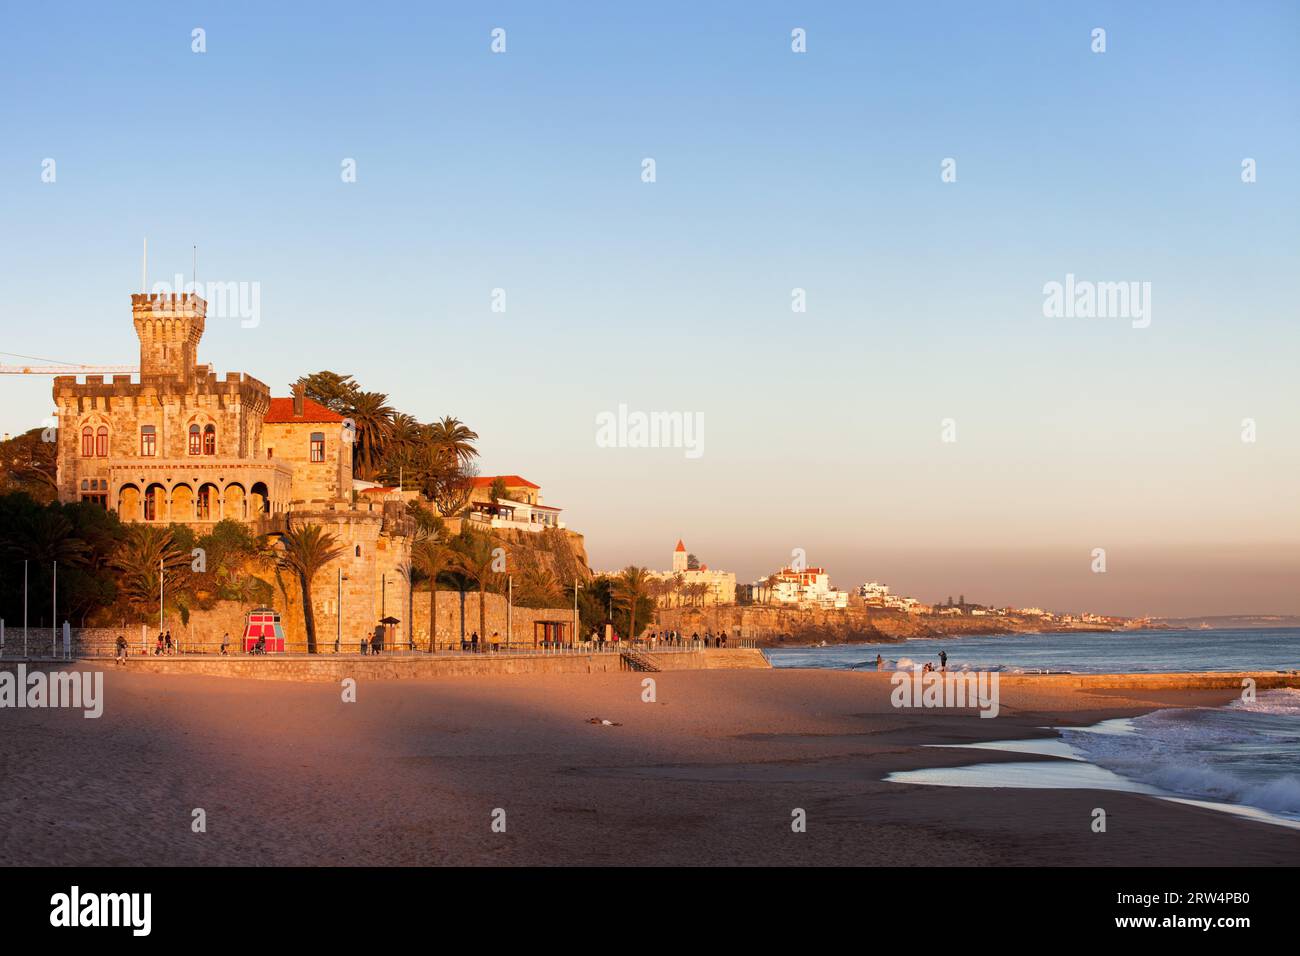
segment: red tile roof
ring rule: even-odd
[[[303,397],[303,415],[299,417],[294,415],[294,398],[272,398],[264,422],[273,424],[286,423],[305,423],[344,422],[344,417],[307,397]]]
[[[507,487],[524,487],[540,489],[540,486],[517,475],[503,475],[501,476],[478,476],[473,479],[473,486],[479,488],[486,487],[490,488],[494,481],[499,477]]]
[[[675,552],[685,552],[686,550],[683,542],[680,538],[676,545]]]

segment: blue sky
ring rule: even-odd
[[[587,537],[593,566],[664,565],[679,535],[705,560],[752,580],[802,548],[843,586],[874,577],[930,601],[956,591],[991,601],[1159,614],[1299,610],[1297,357],[1300,68],[1296,4],[718,4],[394,5],[195,4],[9,6],[0,31],[1,350],[91,364],[136,361],[127,296],[139,286],[141,237],[149,236],[151,282],[187,272],[197,242],[200,279],[260,283],[262,322],[210,321],[199,355],[218,369],[251,371],[280,394],[303,371],[345,370],[421,419],[456,414],[482,434],[483,471],[528,475]],[[703,414],[706,453],[595,447],[594,417],[618,406]],[[1065,277],[1152,283],[1152,321],[1044,318],[1042,286]],[[3,430],[21,431],[50,413],[49,380],[3,377]],[[1089,573],[1092,547],[1112,555],[1107,576]],[[808,53],[790,52],[791,28],[807,29]],[[791,314],[793,287],[807,289],[808,313]],[[507,53],[489,52],[492,28],[507,30]],[[1243,417],[1258,421],[1258,442],[1239,441]],[[1242,158],[1257,160],[1258,182],[1241,183]],[[491,289],[506,289],[507,313],[490,312]],[[957,420],[958,442],[939,443],[945,417]],[[939,181],[943,158],[957,159],[957,182]],[[1107,30],[1107,52],[1090,52],[1092,28]],[[206,29],[207,53],[191,53],[192,28]],[[341,182],[342,159],[357,160],[357,183]],[[41,183],[42,159],[57,160],[57,182]],[[657,182],[640,181],[642,158],[655,158]]]

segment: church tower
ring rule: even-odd
[[[680,538],[673,553],[672,562],[672,571],[675,573],[688,571],[688,554],[683,542]]]
[[[204,331],[206,308],[206,301],[194,293],[132,294],[133,319],[140,345],[140,366],[141,382],[158,381],[164,379],[188,383],[194,378],[197,345]]]

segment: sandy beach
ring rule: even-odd
[[[1068,691],[1004,685],[1000,717],[980,720],[975,712],[899,711],[890,707],[888,675],[810,670],[688,671],[656,674],[657,702],[642,702],[642,675],[632,673],[360,682],[357,703],[343,703],[338,685],[122,672],[107,667],[104,717],[88,721],[79,711],[0,710],[0,851],[8,865],[355,865],[760,864],[793,865],[1197,865],[1293,864],[1300,846],[1299,832],[1138,794],[1077,790],[954,789],[883,782],[889,771],[1037,757],[922,746],[1048,735],[1044,725],[1082,725],[1172,706],[1220,705],[1232,691]],[[1107,809],[1108,833],[1091,832],[1091,810]],[[807,833],[790,831],[795,807],[807,812]],[[193,809],[206,811],[207,833],[191,832]],[[506,833],[491,830],[495,808],[506,811]]]

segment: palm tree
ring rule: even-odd
[[[160,594],[160,571],[174,582],[183,580],[187,575],[191,559],[176,543],[170,529],[161,526],[134,523],[125,529],[125,536],[108,564],[118,572],[117,581],[118,588],[130,604],[140,610],[153,604]],[[173,584],[173,594],[178,588]]]
[[[65,564],[80,564],[85,562],[90,548],[87,543],[75,535],[73,525],[67,518],[53,510],[43,508],[33,513],[15,529],[7,547],[15,556],[26,559],[38,565],[50,565],[56,561]]]
[[[451,557],[451,569],[476,584],[479,594],[480,642],[486,641],[486,593],[491,586],[499,590],[504,574],[498,569],[499,555],[495,539],[488,535],[465,528],[455,543],[455,548]]]
[[[564,599],[564,593],[554,573],[539,562],[534,562],[524,569],[520,588],[522,605],[540,608],[556,608]]]
[[[479,454],[473,443],[480,436],[454,417],[448,416],[429,426],[428,438],[439,458],[443,460],[444,466],[449,467],[454,462],[466,463]]]
[[[647,593],[651,578],[649,572],[643,567],[627,566],[614,581],[615,592],[621,603],[626,603],[629,615],[628,640],[634,639],[637,633],[635,625],[637,604]]]
[[[677,598],[677,605],[682,606],[686,588],[685,576],[682,572],[678,572],[673,575],[672,584],[673,591]]]
[[[372,478],[382,457],[384,447],[392,436],[394,410],[388,403],[388,395],[376,392],[358,392],[350,401],[345,415],[353,420],[355,431],[353,450],[354,467],[363,480]]]
[[[412,547],[412,560],[416,568],[428,579],[430,587],[430,635],[428,653],[434,653],[436,649],[436,620],[438,585],[438,575],[454,569],[453,553],[439,534],[416,539]]]
[[[404,487],[409,482],[419,480],[420,452],[426,429],[411,415],[399,412],[392,417],[391,433],[383,451],[380,475],[383,480],[400,484]]]
[[[280,539],[280,549],[275,555],[277,567],[297,575],[302,593],[304,620],[307,635],[308,653],[317,653],[314,610],[312,601],[311,588],[314,577],[325,565],[342,555],[344,549],[339,545],[336,536],[323,530],[320,525],[309,524],[296,528],[289,526]]]

